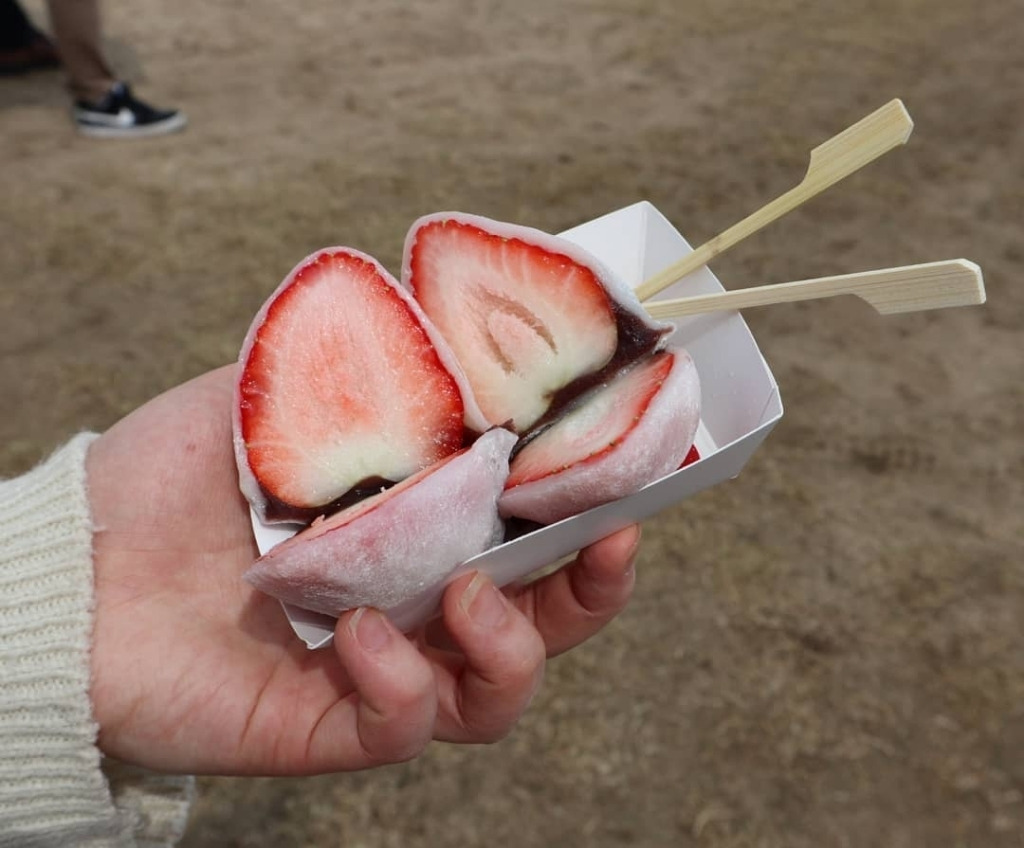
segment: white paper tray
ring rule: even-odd
[[[468,560],[452,572],[447,579],[387,613],[398,627],[406,631],[434,616],[445,585],[469,569],[485,572],[500,586],[522,578],[591,543],[709,487],[737,475],[783,413],[778,387],[746,324],[737,312],[721,312],[679,319],[670,343],[685,346],[695,361],[702,387],[701,420],[695,443],[702,459],[649,485],[633,495],[529,533]],[[693,250],[687,242],[652,204],[642,201],[586,223],[560,234],[594,254],[634,287]],[[285,604],[284,609],[297,635],[312,649],[328,645],[333,635],[334,619]],[[724,288],[706,266],[662,292],[658,299],[716,292]],[[295,525],[263,525],[252,513],[256,540],[262,554],[296,531]]]

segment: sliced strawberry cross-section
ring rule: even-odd
[[[693,441],[699,420],[699,382],[692,358],[682,349],[657,353],[621,373],[608,384],[579,399],[577,405],[525,444],[513,459],[507,485],[499,503],[502,515],[548,524],[626,496],[679,468]]]
[[[357,494],[399,481],[463,447],[465,403],[458,379],[439,352],[440,338],[408,293],[371,257],[347,248],[329,248],[313,254],[295,268],[257,314],[243,346],[235,409],[235,446],[242,490],[264,520],[309,520],[340,505],[354,489]]]
[[[468,377],[474,395],[489,423],[500,426],[509,422],[521,434],[608,373],[655,349],[669,326],[654,322],[640,306],[633,291],[582,249],[565,240],[532,229],[459,213],[441,213],[420,218],[412,227],[406,241],[402,279],[451,346]]]

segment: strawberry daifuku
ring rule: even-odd
[[[451,346],[466,374],[482,411],[492,425],[511,425],[522,434],[604,376],[653,351],[670,327],[648,317],[629,287],[582,249],[564,240],[533,229],[460,213],[438,213],[417,220],[406,238],[402,280]]]
[[[350,248],[326,248],[307,258],[290,273],[257,314],[242,347],[233,422],[240,486],[261,522],[302,522],[307,528],[266,552],[244,575],[249,584],[288,604],[333,616],[357,606],[372,606],[401,616],[407,605],[429,599],[463,562],[503,542],[505,518],[550,524],[626,496],[680,467],[693,442],[698,422],[700,387],[693,359],[682,349],[663,350],[671,325],[651,320],[628,286],[580,247],[536,230],[455,212],[421,217],[406,236],[402,286],[372,257]]]
[[[503,528],[496,506],[508,472],[508,457],[517,437],[507,430],[497,428],[484,434],[470,447],[384,491],[326,519],[314,522],[309,528],[272,549],[249,569],[244,578],[261,591],[303,608],[332,615],[357,606],[372,606],[385,611],[435,585],[465,560],[501,541]]]
[[[463,447],[467,428],[480,432],[486,428],[453,355],[408,292],[371,257],[346,247],[320,250],[299,264],[266,302],[254,320],[242,348],[234,414],[234,439],[241,489],[264,521],[309,520],[415,473]]]
[[[625,496],[679,468],[693,442],[698,423],[700,390],[697,372],[691,357],[682,349],[657,353],[618,375],[609,384],[584,397],[552,425],[527,443],[514,457],[506,489],[499,502],[501,514],[548,524]]]

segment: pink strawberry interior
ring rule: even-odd
[[[671,371],[675,360],[671,353],[659,353],[617,378],[613,385],[597,391],[567,413],[548,429],[526,444],[512,462],[506,489],[554,474],[581,463],[594,461],[610,451],[629,434],[639,421]]]
[[[250,466],[266,495],[279,506],[319,510],[364,481],[399,481],[462,447],[463,439],[463,404],[460,392],[412,310],[374,264],[362,256],[338,250],[320,252],[301,268],[271,304],[254,338],[241,381],[241,426]]]
[[[544,414],[555,394],[581,376],[598,371],[612,359],[618,344],[618,324],[612,301],[593,271],[565,255],[454,220],[429,221],[417,231],[410,261],[412,289],[423,308],[448,341],[465,370],[483,413],[493,425],[513,421],[517,431],[524,431]]]

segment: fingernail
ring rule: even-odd
[[[386,647],[391,638],[391,627],[380,612],[374,609],[360,608],[350,619],[348,625],[352,633],[362,648],[370,652],[377,652]]]
[[[635,570],[636,563],[638,558],[642,534],[641,526],[637,525],[636,536],[627,558],[627,566],[624,572],[624,576],[628,575]]]
[[[495,586],[481,574],[477,573],[463,592],[459,604],[475,623],[484,627],[496,627],[505,618],[508,608],[507,600]]]

